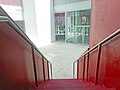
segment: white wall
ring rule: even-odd
[[[54,6],[53,8],[54,2],[53,1],[55,0],[50,0],[50,11],[51,19],[50,17],[51,21],[51,42],[54,42],[55,40],[55,23],[54,10]]]
[[[64,5],[65,4],[65,0],[53,0],[54,6]]]
[[[89,0],[54,0],[54,6],[65,5],[66,4],[79,2],[84,1],[91,1]]]
[[[55,6],[54,8],[54,12],[66,12],[73,11],[82,10],[91,9],[91,0],[87,1],[82,1],[80,2],[67,4],[63,5]]]
[[[41,0],[43,1],[39,0],[23,0],[24,16],[25,21],[26,33],[29,37],[35,44],[38,48],[44,46],[45,46],[51,43],[51,38],[50,23],[50,0]]]
[[[79,2],[83,1],[87,1],[85,0],[66,0],[66,4]]]
[[[37,38],[38,34],[37,36],[37,30],[36,17],[35,11],[34,0],[23,0],[22,4],[23,2],[23,15],[24,13],[23,17],[24,15],[25,25],[26,33],[31,40],[33,41],[36,46],[38,46],[38,36]]]
[[[43,1],[39,0],[35,0],[35,10],[36,14],[37,26],[38,37],[39,41],[38,40],[39,46],[40,47],[45,46],[51,43],[51,36],[50,21],[50,0],[41,0]]]
[[[14,21],[19,21],[23,20],[22,11],[22,7],[21,6],[7,5],[0,4],[0,5],[7,13]]]

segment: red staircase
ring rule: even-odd
[[[120,77],[120,72],[116,73],[120,68],[119,68],[115,66],[119,66],[120,56],[118,51],[120,51],[120,48],[112,47],[112,51],[114,50],[118,53],[117,56],[117,61],[119,61],[112,64],[116,67],[115,69],[114,67],[115,72],[117,75],[117,77],[113,75],[114,78],[111,78],[109,72],[113,69],[109,64],[111,64],[111,63],[108,59],[109,62],[103,62],[103,57],[101,60],[101,55],[106,55],[106,53],[104,54],[102,49],[104,45],[104,44],[120,34],[120,29],[115,32],[105,39],[89,50],[84,53],[74,64],[74,68],[72,69],[75,69],[75,63],[77,63],[77,79],[52,79],[52,65],[40,52],[37,48],[30,40],[20,29],[8,16],[2,8],[0,8],[0,59],[0,90],[120,90],[120,80],[119,75]],[[114,38],[117,42],[117,46],[118,44],[120,47],[120,38],[118,36],[116,40],[115,38]],[[97,58],[95,60],[91,57],[92,56]],[[108,63],[108,65],[109,66],[105,66],[106,63]],[[76,75],[74,70],[73,74]],[[107,72],[108,74],[105,73]]]
[[[81,80],[73,79],[52,79],[54,80],[49,80],[45,82],[46,83],[37,88],[33,88],[29,90],[116,90],[111,88],[112,89],[108,89],[103,86],[99,85],[95,85],[89,82],[85,82]]]

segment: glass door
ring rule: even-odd
[[[66,16],[67,21],[66,19],[66,21],[67,25],[66,23],[67,27],[66,38],[66,42],[71,43],[75,43],[75,37],[74,24],[74,12],[68,12]]]
[[[89,36],[90,32],[90,10],[86,11],[76,11],[75,14],[75,27],[74,25],[75,29],[75,43],[77,44],[81,43],[82,44],[89,44],[89,38],[90,34]]]
[[[65,39],[65,13],[55,13],[55,35],[56,41],[63,41],[64,43]]]

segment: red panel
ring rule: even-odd
[[[119,28],[120,28],[120,19],[119,21],[120,13],[120,0],[108,0],[110,1],[104,0],[92,0],[92,6],[91,23],[90,41],[90,47],[92,47],[99,42],[109,35],[111,34]],[[120,35],[117,39],[113,39],[109,42],[104,45],[102,49],[101,59],[100,64],[99,78],[98,82],[99,84],[103,84],[108,87],[114,87],[118,90],[120,90],[120,62]],[[94,61],[96,57],[93,55],[91,56],[90,56]],[[94,63],[96,62],[92,62],[91,65]],[[93,70],[93,68],[92,68],[89,70]],[[93,71],[91,75],[94,73]]]
[[[120,48],[117,47],[120,46],[120,36],[118,37],[114,39],[113,39],[109,42],[104,45],[102,50],[102,54],[101,57],[102,55],[100,67],[99,78],[99,84],[105,84],[105,86],[110,87],[116,87],[117,90],[119,90],[120,88],[120,53],[119,55]]]
[[[85,62],[85,69],[84,80],[87,80],[87,64],[88,60],[87,62],[88,57],[87,56],[89,55],[86,55]]]
[[[78,79],[83,79],[83,71],[84,61],[84,57],[80,59],[79,62],[78,69],[79,67],[78,72]]]
[[[45,76],[45,80],[46,80],[50,79],[48,77],[48,61],[47,63],[46,59],[44,59],[44,64]]]
[[[43,67],[42,56],[35,50],[34,49],[35,55],[35,59],[36,67],[37,71],[36,69],[37,73],[38,84],[39,83],[40,84],[44,82]]]
[[[106,37],[111,34],[119,28],[120,28],[120,19],[119,21],[120,13],[120,0],[110,0],[109,2],[106,0],[92,0],[92,5],[91,20],[91,28],[90,32],[91,30],[90,35],[90,47],[91,47],[98,43],[98,42],[102,40]]]
[[[88,78],[89,81],[95,83],[96,73],[97,59],[97,50],[94,50],[94,51],[90,53],[89,61],[89,65]]]
[[[25,89],[25,90],[29,87],[33,85],[33,86],[35,85],[34,78],[33,63],[32,59],[31,46],[19,35],[7,24],[5,23],[0,23],[0,90],[21,90]]]

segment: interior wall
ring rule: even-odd
[[[79,2],[84,1],[91,1],[89,0],[54,0],[54,6],[65,5],[66,4]]]
[[[65,0],[54,0],[53,3],[54,1],[54,6],[64,5],[65,4]]]
[[[98,43],[109,35],[113,33],[114,32],[119,29],[120,25],[120,19],[119,21],[120,13],[120,1],[118,0],[110,0],[109,2],[105,0],[92,0],[92,6],[91,19],[90,42],[90,47],[92,47]],[[98,84],[101,84],[106,86],[107,87],[112,87],[117,89],[115,90],[119,90],[120,88],[120,54],[120,35],[119,35],[112,39],[108,42],[102,45],[101,55],[99,71],[98,80]],[[95,78],[94,72],[91,72],[92,68],[96,68],[96,65],[93,63],[90,63],[89,72],[89,81],[95,82],[94,78]],[[96,57],[98,52],[96,52],[95,51],[93,55],[91,52],[92,55],[90,57],[90,62],[92,62],[94,59],[94,62],[97,62],[97,58]],[[95,57],[94,55],[96,53]]]
[[[90,47],[94,46],[96,44],[102,40],[106,37],[111,34],[118,29],[119,29],[120,25],[120,19],[119,21],[120,13],[120,8],[119,6],[120,2],[119,0],[113,1],[115,0],[110,0],[110,2],[108,2],[104,0],[92,0],[92,10],[91,15],[92,13],[91,20],[91,28],[90,43]],[[102,8],[101,6],[102,4]]]
[[[87,1],[79,2],[64,4],[65,5],[60,5],[54,6],[54,12],[58,13],[65,12],[75,11],[82,10],[86,10],[91,9],[91,0]]]
[[[26,33],[29,37],[35,44],[37,47],[38,45],[38,36],[37,29],[36,16],[35,8],[35,4],[34,0],[24,0],[22,1],[23,7],[23,14],[25,22],[25,25]]]
[[[66,4],[79,2],[84,1],[88,1],[86,0],[66,0]]]
[[[51,18],[50,19],[51,23],[50,24],[51,28],[50,32],[51,30],[51,42],[54,42],[55,40],[55,18],[54,14],[55,16],[54,9],[54,2],[53,1],[55,0],[50,0],[50,14]],[[59,0],[59,1],[60,1],[61,0]]]
[[[36,17],[37,27],[38,39],[38,43],[39,43],[38,47],[42,47],[50,44],[51,42],[51,30],[50,26],[51,28],[50,23],[50,0],[45,0],[41,1],[39,0],[35,0],[35,9]]]

